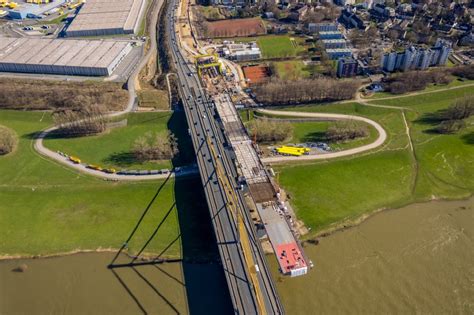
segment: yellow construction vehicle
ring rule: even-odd
[[[73,9],[74,9],[83,4],[83,2],[76,2],[78,3],[71,4],[67,7],[72,10]]]
[[[0,0],[0,7],[7,7],[11,9],[14,9],[19,5],[15,2],[11,2],[4,0]]]
[[[81,162],[82,161],[78,158],[73,156],[69,156],[69,160],[74,163],[76,164],[80,164]]]
[[[199,55],[195,57],[195,64],[198,71],[198,74],[201,75],[203,69],[210,68],[217,68],[218,72],[222,74],[222,64],[219,62],[217,54],[205,54],[203,55]]]
[[[101,167],[97,165],[90,164],[86,166],[88,167],[87,168],[94,170],[101,171],[103,170],[102,167]]]
[[[296,147],[290,146],[283,146],[276,149],[276,150],[278,154],[285,155],[300,156],[304,154],[309,154],[310,150],[309,148]]]

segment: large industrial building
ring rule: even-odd
[[[66,0],[56,0],[51,2],[42,4],[24,3],[18,3],[14,9],[8,11],[10,18],[15,19],[19,19],[34,18],[32,19],[40,18],[44,13],[60,6],[67,2]]]
[[[140,20],[146,5],[146,0],[88,0],[82,7],[79,12],[66,31],[66,36],[70,37],[87,36],[100,36],[109,35],[132,34],[136,33],[140,25]]]
[[[107,40],[72,40],[56,39],[4,38],[0,37],[0,72],[7,72],[34,73],[64,75],[95,76],[109,76],[132,49],[131,43],[127,41]]]

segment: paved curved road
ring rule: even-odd
[[[370,119],[361,116],[337,114],[325,113],[296,112],[290,111],[282,111],[259,109],[258,112],[269,115],[311,118],[318,118],[338,120],[357,120],[368,124],[374,127],[379,134],[377,139],[373,142],[369,144],[355,148],[342,151],[324,154],[312,155],[305,155],[297,157],[285,156],[279,156],[264,158],[261,160],[265,163],[272,163],[307,160],[323,160],[342,157],[349,156],[371,150],[383,145],[387,138],[387,133],[381,125]]]
[[[80,172],[107,180],[118,181],[134,181],[149,180],[164,179],[170,176],[174,177],[175,175],[184,176],[197,174],[197,169],[194,167],[183,168],[177,175],[173,171],[169,174],[141,175],[128,175],[110,174],[88,168],[83,164],[74,164],[67,158],[45,147],[43,141],[49,133],[57,129],[57,127],[52,127],[41,132],[34,141],[34,149],[43,156],[44,156]],[[136,91],[136,85],[139,73],[146,65],[152,56],[157,50],[156,28],[158,13],[162,6],[164,0],[157,0],[152,9],[155,13],[151,14],[152,20],[148,23],[151,45],[146,54],[141,60],[127,81],[127,88],[129,96],[129,100],[127,106],[124,110],[108,114],[107,117],[117,117],[128,113],[134,110],[137,98]]]

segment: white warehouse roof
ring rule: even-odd
[[[66,31],[66,35],[70,37],[85,36],[101,36],[106,35],[129,34],[136,33],[140,24],[140,18],[145,10],[146,0],[88,0],[83,5],[79,12]]]
[[[106,40],[75,40],[53,39],[0,38],[0,71],[7,72],[40,73],[49,74],[72,75],[95,76],[107,76],[111,74],[116,67],[121,61],[132,49],[130,42],[126,41]]]

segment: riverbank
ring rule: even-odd
[[[434,201],[410,205],[402,208],[379,212],[357,226],[321,238],[318,245],[304,244],[305,252],[316,265],[306,276],[294,278],[285,277],[278,273],[274,256],[267,257],[287,313],[299,315],[311,313],[354,314],[389,313],[471,314],[474,310],[474,293],[469,281],[474,275],[471,263],[474,259],[474,253],[471,249],[474,245],[474,198],[460,201]],[[34,259],[16,259],[0,261],[0,290],[5,298],[0,309],[7,313],[21,313],[50,314],[56,312],[100,314],[136,313],[143,312],[165,314],[172,313],[191,314],[228,314],[229,308],[225,279],[218,263],[168,263],[111,269],[106,268],[113,258],[115,253],[83,253],[61,257]],[[130,257],[121,255],[116,263],[130,263]],[[202,283],[206,283],[206,295],[202,291]],[[20,265],[27,268],[22,272],[18,271]]]
[[[120,248],[138,224],[134,237],[129,240],[127,250],[132,255],[142,250],[144,245],[143,253],[162,253],[161,257],[174,258],[213,259],[218,255],[203,195],[201,183],[197,178],[154,180],[145,183],[109,182],[75,172],[69,168],[41,156],[33,150],[34,135],[51,124],[51,117],[42,112],[25,112],[0,110],[0,123],[15,131],[19,139],[17,149],[13,153],[0,157],[0,228],[0,253],[4,258],[13,257],[33,257],[99,249]],[[130,119],[153,117],[159,114],[145,115],[137,115]],[[132,124],[131,128],[141,128],[139,132],[146,132],[141,124]],[[95,154],[106,152],[107,146],[96,153],[88,153],[91,157]],[[82,150],[78,143],[77,150]],[[170,117],[168,113],[161,116]]]
[[[297,216],[312,230],[306,237],[311,238],[331,230],[343,228],[349,223],[357,222],[373,212],[381,209],[396,208],[416,202],[421,202],[437,199],[455,200],[468,198],[474,191],[474,147],[471,140],[474,129],[473,117],[466,123],[466,127],[457,133],[449,134],[438,134],[432,131],[433,125],[422,118],[447,108],[459,96],[473,94],[473,90],[465,87],[459,89],[424,95],[380,100],[370,104],[349,103],[291,107],[282,110],[309,112],[350,114],[366,117],[380,124],[387,131],[387,141],[380,148],[352,156],[328,161],[312,162],[306,161],[295,164],[287,164],[275,165],[274,169],[278,174],[278,182],[290,196],[292,204]]]

